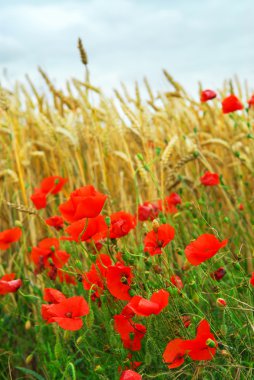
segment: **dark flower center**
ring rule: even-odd
[[[72,318],[72,313],[70,312],[68,312],[64,315],[68,318]]]
[[[128,283],[126,276],[122,276],[120,281],[122,281],[120,282],[127,285]]]
[[[162,240],[158,240],[157,243],[158,247],[160,247],[160,249],[163,245],[163,241]]]

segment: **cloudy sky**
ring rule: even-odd
[[[6,83],[5,74],[7,69],[10,85],[17,79],[22,80],[27,72],[40,85],[42,81],[37,73],[37,65],[42,66],[57,85],[62,85],[65,78],[74,77],[82,78],[83,73],[77,49],[77,37],[81,37],[88,53],[92,81],[108,92],[114,87],[118,88],[121,81],[131,86],[135,80],[141,81],[143,77],[147,76],[155,89],[166,88],[161,69],[166,68],[173,76],[190,90],[195,92],[200,79],[206,87],[217,88],[223,80],[237,73],[242,80],[248,79],[252,88],[254,85],[254,0],[42,0],[0,0],[0,83]]]

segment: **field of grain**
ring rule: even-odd
[[[254,172],[254,107],[248,101],[252,94],[248,86],[237,78],[226,81],[215,99],[204,102],[191,96],[165,69],[163,73],[168,89],[164,92],[156,92],[144,78],[145,94],[136,82],[131,92],[122,84],[111,98],[92,84],[85,51],[80,41],[79,45],[85,80],[69,79],[64,89],[57,89],[46,72],[39,70],[48,89],[40,92],[27,75],[24,83],[16,83],[14,88],[0,88],[0,275],[0,379],[75,380],[82,379],[133,380],[166,379],[254,379],[253,360],[253,291],[254,213],[253,208]],[[49,310],[45,289],[59,290],[67,297],[82,297],[83,301],[82,327],[75,329],[42,315],[42,310]],[[60,206],[68,200],[72,191],[90,185],[107,197],[100,210],[91,217],[82,212],[82,217],[66,218]],[[63,178],[68,180],[59,191],[46,190],[47,207],[39,207],[31,198],[44,178],[58,177],[53,187]],[[205,234],[211,236],[218,242],[226,241],[220,250],[209,246],[211,237],[198,248],[204,258],[198,264],[188,258],[188,246]],[[221,101],[234,93],[244,106],[239,112],[222,113]],[[148,236],[157,235],[166,225],[175,231],[167,230],[165,243],[163,234],[152,244],[158,244],[156,253],[148,249]],[[50,237],[51,254],[43,252],[37,261],[34,256],[39,243]],[[11,243],[2,231],[17,228],[23,235]],[[51,227],[45,220],[56,215],[64,217],[60,228]],[[209,172],[217,175],[217,184],[205,184],[199,179]],[[54,253],[60,250],[55,241],[68,256],[63,264],[56,264]],[[9,289],[6,283],[17,280],[1,277],[12,272],[23,284]],[[103,225],[87,236],[90,223],[99,216]],[[142,297],[144,310],[130,305],[135,297]],[[61,318],[78,321],[72,310],[66,312]],[[63,236],[71,236],[76,227],[78,232],[78,239],[61,240]],[[174,339],[191,342],[183,348]],[[51,295],[52,306],[62,303]],[[208,323],[200,335],[196,328]],[[169,204],[163,202],[171,195]],[[149,213],[142,220],[142,212]],[[93,277],[86,276],[93,269]],[[99,231],[102,235],[93,239]],[[81,220],[82,227],[75,225]]]

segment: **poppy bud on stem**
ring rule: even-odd
[[[25,361],[26,364],[30,364],[33,358],[33,354],[29,354],[26,358]]]
[[[152,223],[152,227],[154,232],[157,233],[159,228],[159,223],[157,219],[154,219]]]
[[[79,345],[83,340],[83,336],[81,336],[79,337],[78,338],[76,341],[76,344]]]
[[[106,216],[105,218],[105,222],[108,227],[110,227],[111,223],[111,220],[109,216]]]
[[[207,339],[206,344],[208,347],[214,348],[216,346],[215,342],[211,339],[209,339],[211,338]]]
[[[19,220],[15,220],[15,223],[14,223],[16,227],[18,227],[22,228],[23,226],[22,222]]]
[[[217,306],[222,307],[222,308],[227,306],[227,302],[222,298],[218,298],[216,302],[217,304]]]
[[[29,330],[31,328],[31,324],[30,320],[27,320],[25,324],[25,330]]]

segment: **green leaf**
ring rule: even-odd
[[[45,378],[36,372],[30,369],[29,369],[22,367],[17,367],[15,368],[22,372],[26,374],[28,374],[34,377],[35,379],[40,380],[45,380]]]

